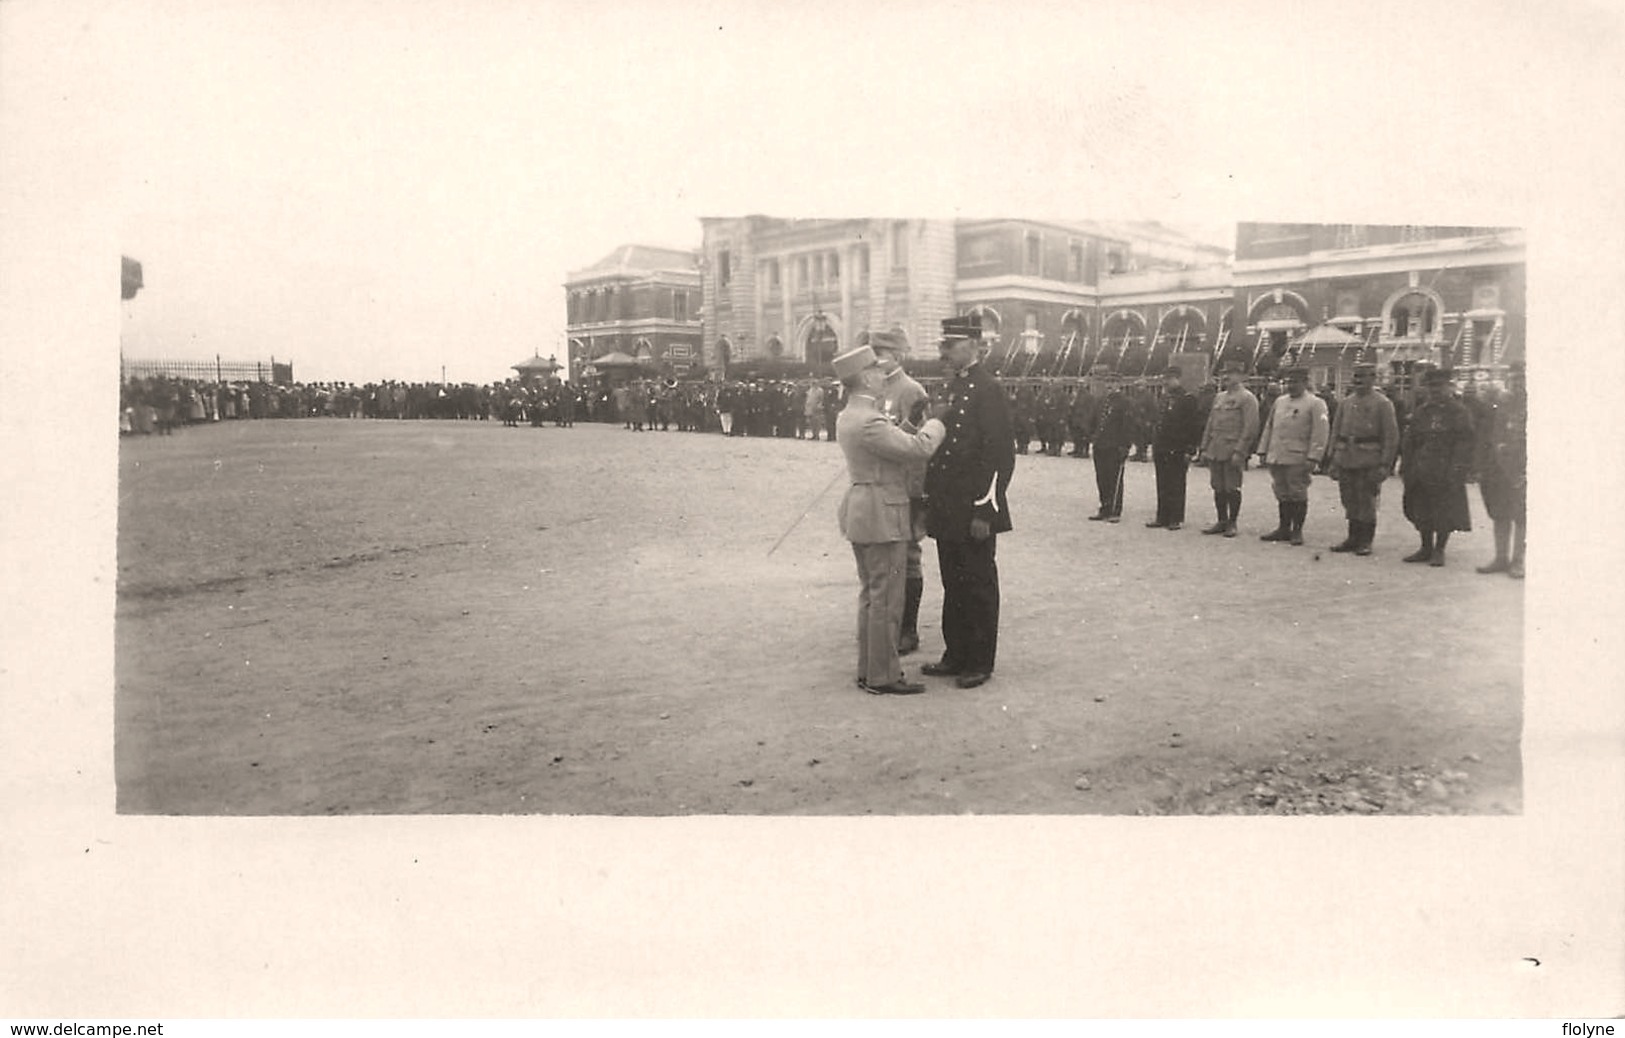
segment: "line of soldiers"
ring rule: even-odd
[[[1264,407],[1244,384],[1245,372],[1238,364],[1223,371],[1223,389],[1210,400],[1204,420],[1199,403],[1183,391],[1179,370],[1168,371],[1152,434],[1156,465],[1158,511],[1146,527],[1176,530],[1183,524],[1188,463],[1193,459],[1208,468],[1217,520],[1201,532],[1233,538],[1242,503],[1242,476],[1255,453],[1269,470],[1278,519],[1276,528],[1260,536],[1261,541],[1302,545],[1311,476],[1322,471],[1338,482],[1348,535],[1330,550],[1370,556],[1382,486],[1398,465],[1403,487],[1402,512],[1419,532],[1420,546],[1402,561],[1443,567],[1451,534],[1472,529],[1466,486],[1476,480],[1494,527],[1495,559],[1477,571],[1523,578],[1525,560],[1527,396],[1523,365],[1512,365],[1506,394],[1455,393],[1451,371],[1435,368],[1423,372],[1424,395],[1402,417],[1393,395],[1376,391],[1376,365],[1356,366],[1352,392],[1330,402],[1307,391],[1308,372],[1300,368],[1285,372],[1285,388]],[[1100,510],[1089,519],[1118,523],[1122,505],[1122,465],[1128,454],[1134,417],[1121,393],[1108,393],[1098,411],[1093,442]]]

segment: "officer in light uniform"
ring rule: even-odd
[[[1307,516],[1308,492],[1314,470],[1325,456],[1329,438],[1328,406],[1317,396],[1307,392],[1308,372],[1303,368],[1293,368],[1286,372],[1286,390],[1275,399],[1265,422],[1258,449],[1271,473],[1273,489],[1278,503],[1279,523],[1277,529],[1260,537],[1262,541],[1287,542],[1295,546],[1303,544],[1302,528]]]
[[[914,694],[925,691],[923,685],[907,681],[898,660],[897,643],[902,618],[907,550],[913,529],[909,511],[908,470],[913,462],[930,457],[944,441],[946,430],[940,417],[949,409],[945,403],[928,410],[919,432],[909,435],[887,418],[880,405],[886,377],[871,347],[861,346],[833,359],[834,370],[850,393],[849,402],[837,418],[836,437],[847,463],[850,485],[838,508],[838,524],[842,535],[852,543],[861,584],[858,617],[858,685],[873,694]]]
[[[1377,522],[1377,508],[1383,482],[1391,472],[1398,451],[1399,435],[1394,405],[1388,397],[1374,391],[1376,365],[1362,362],[1353,369],[1353,393],[1339,403],[1332,421],[1330,475],[1338,482],[1348,528],[1345,540],[1331,547],[1332,552],[1351,552],[1360,556],[1370,556]]]
[[[1259,405],[1257,397],[1243,385],[1245,368],[1239,361],[1226,364],[1223,375],[1224,391],[1215,397],[1209,410],[1197,459],[1208,463],[1218,518],[1215,524],[1202,530],[1203,534],[1221,534],[1234,538],[1237,534],[1236,522],[1242,502],[1242,479],[1245,463],[1259,429]]]

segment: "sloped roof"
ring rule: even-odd
[[[1363,345],[1364,340],[1333,325],[1323,323],[1307,331],[1293,342],[1293,345],[1312,347],[1323,346],[1354,346]]]
[[[560,369],[561,365],[537,355],[510,366],[516,371],[550,371]]]
[[[662,270],[686,270],[699,268],[697,251],[636,244],[626,244],[619,247],[592,265],[576,273],[581,276],[610,273],[652,272]]]

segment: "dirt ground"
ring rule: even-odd
[[[231,815],[398,813],[725,814],[1515,813],[1521,810],[1522,583],[1472,571],[1491,554],[1487,522],[1474,487],[1475,531],[1455,536],[1446,569],[1400,564],[1414,542],[1393,480],[1385,490],[1375,555],[1361,559],[1324,550],[1344,534],[1335,483],[1316,478],[1303,548],[1258,542],[1276,515],[1265,472],[1248,473],[1239,539],[1201,536],[1212,509],[1204,470],[1191,470],[1188,526],[1174,533],[1142,527],[1155,507],[1152,466],[1129,464],[1122,525],[1084,522],[1096,505],[1091,461],[1022,455],[1009,496],[1016,530],[999,540],[1004,605],[996,678],[968,692],[935,678],[921,697],[870,697],[854,687],[856,571],[834,521],[842,462],[834,444],[587,426],[508,429],[498,423],[307,420],[228,423],[121,443],[115,733],[120,812]],[[904,661],[910,673],[941,651],[934,549],[929,541],[921,652]],[[768,549],[812,505],[774,553]]]

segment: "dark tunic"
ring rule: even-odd
[[[1466,491],[1466,480],[1472,465],[1475,443],[1472,420],[1469,411],[1461,401],[1452,397],[1436,402],[1425,400],[1417,404],[1406,427],[1403,438],[1403,508],[1405,516],[1420,530],[1467,531],[1472,527]]]
[[[927,467],[925,486],[927,532],[936,539],[968,540],[971,519],[978,517],[989,520],[994,534],[1012,530],[1006,492],[1014,469],[1013,440],[1009,408],[999,383],[978,361],[965,372],[950,379],[946,388],[951,406],[945,421],[947,436]]]

